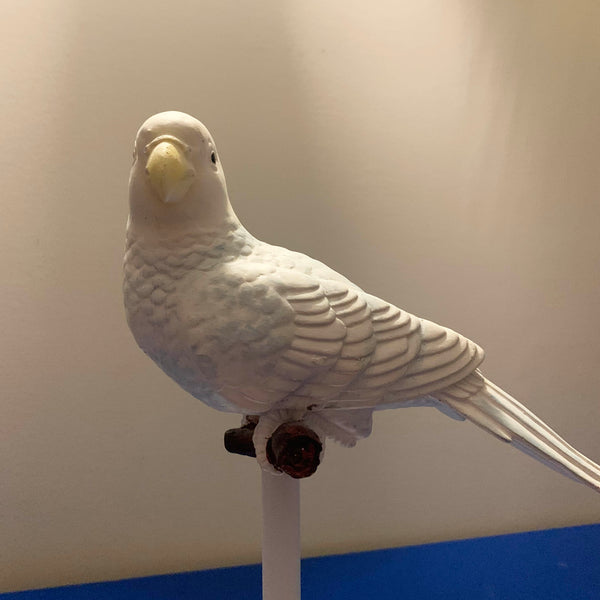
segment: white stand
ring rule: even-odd
[[[262,470],[262,499],[263,521],[262,554],[262,572],[263,600],[300,600],[300,560],[301,554],[300,531],[300,482],[284,474],[277,476]]]

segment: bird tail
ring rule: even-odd
[[[468,397],[460,397],[460,394],[436,394],[436,398],[446,404],[465,417],[502,440],[509,443],[553,469],[600,492],[600,466],[593,462],[570,445],[532,412],[493,383],[485,379],[483,387]]]

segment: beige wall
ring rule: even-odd
[[[218,142],[236,212],[256,236],[317,256],[371,291],[411,311],[461,331],[487,348],[486,373],[541,415],[583,451],[600,461],[600,315],[600,35],[600,4],[595,0],[552,0],[381,2],[333,1],[89,2],[39,0],[3,6],[0,111],[4,138],[0,146],[2,185],[1,403],[0,590],[10,590],[259,561],[260,501],[257,465],[222,450],[222,433],[238,419],[212,411],[177,388],[137,349],[125,325],[120,296],[121,264],[131,143],[137,127],[148,115],[168,108],[188,111],[207,123]],[[315,477],[303,483],[303,542],[306,555],[384,547],[600,521],[600,498],[590,490],[561,477],[471,426],[454,422],[433,411],[415,409],[377,414],[374,435],[350,451],[329,444],[326,461]]]

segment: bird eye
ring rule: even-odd
[[[212,150],[210,157],[213,164],[216,164],[217,161],[215,152],[213,151]]]

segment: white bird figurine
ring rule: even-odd
[[[223,169],[211,134],[199,120],[180,112],[163,112],[148,119],[137,132],[129,186],[130,203],[124,271],[124,297],[128,323],[139,346],[182,388],[215,409],[250,415],[256,458],[263,469],[276,470],[269,460],[269,439],[283,423],[302,423],[323,441],[328,437],[349,446],[371,433],[373,410],[417,406],[434,406],[453,418],[469,420],[557,470],[600,491],[600,467],[573,448],[528,409],[483,376],[478,368],[485,355],[480,347],[454,331],[412,315],[368,293],[322,263],[304,255],[257,240],[241,224],[230,205]]]

